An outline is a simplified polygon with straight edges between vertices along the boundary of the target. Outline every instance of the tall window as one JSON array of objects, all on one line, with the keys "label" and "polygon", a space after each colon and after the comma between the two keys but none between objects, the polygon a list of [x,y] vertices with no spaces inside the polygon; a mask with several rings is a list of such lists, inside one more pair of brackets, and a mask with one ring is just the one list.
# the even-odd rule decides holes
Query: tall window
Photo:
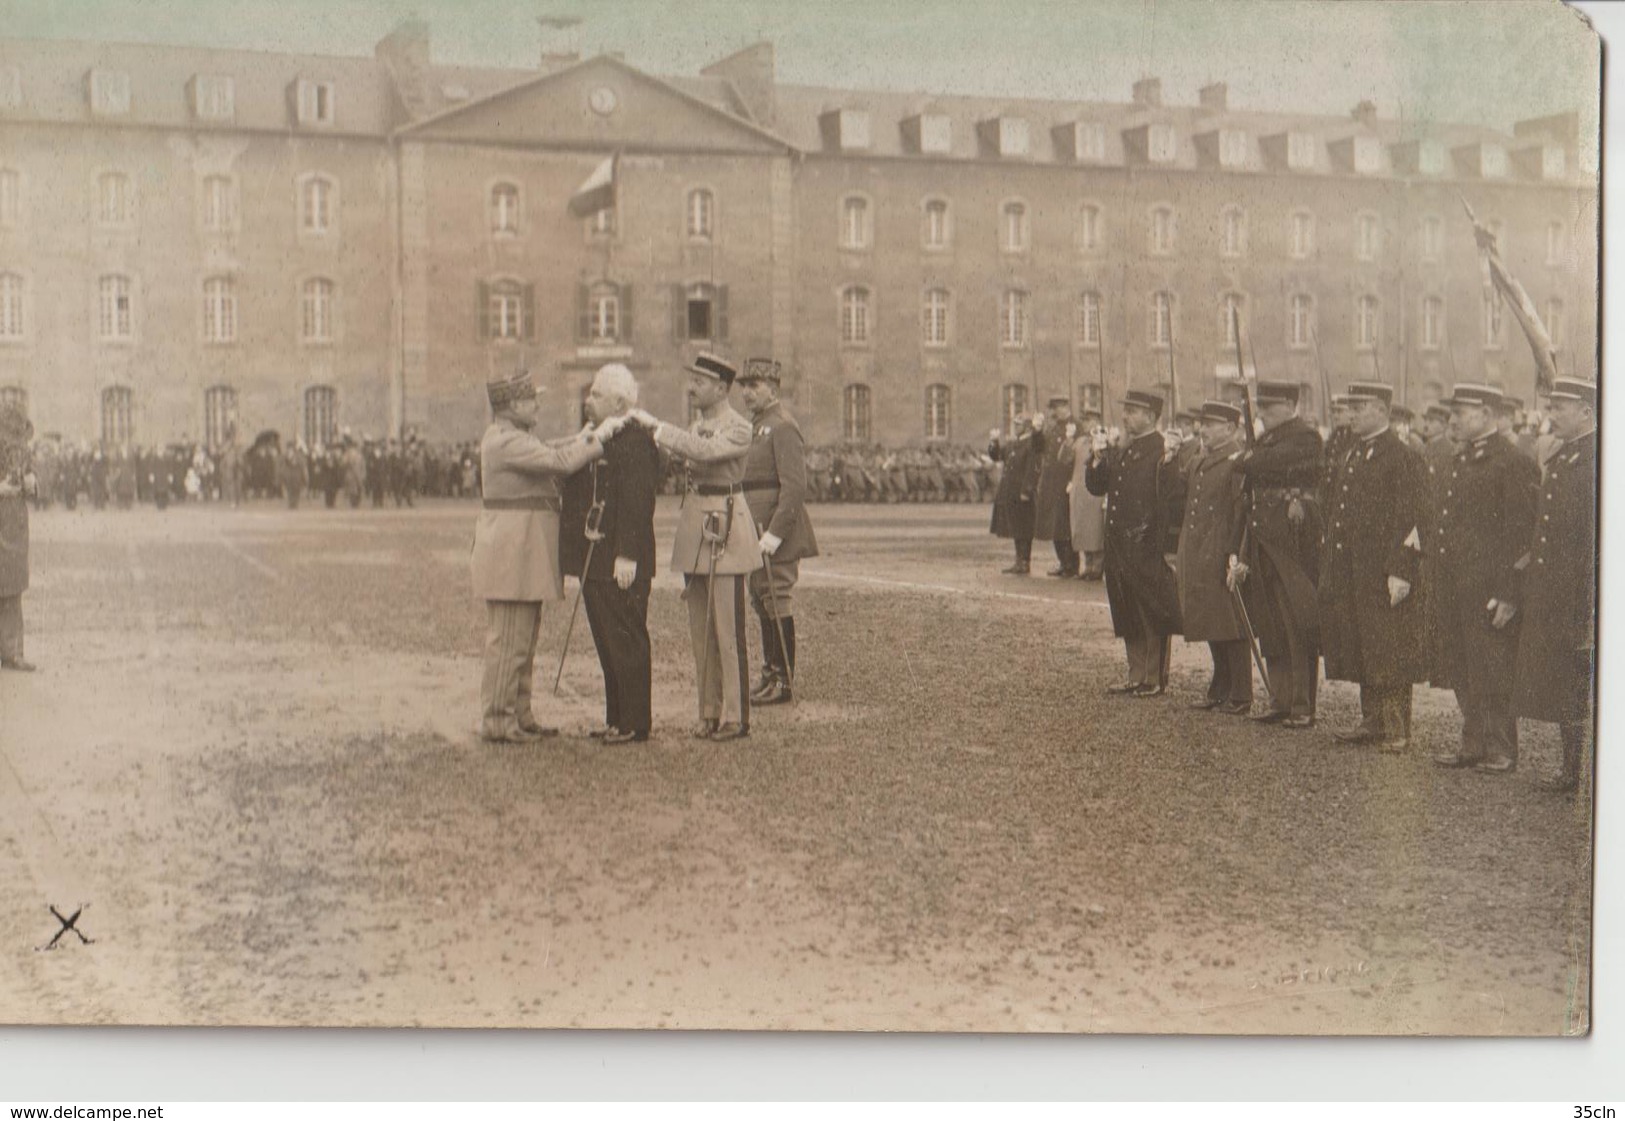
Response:
[{"label": "tall window", "polygon": [[332,181],[322,176],[311,176],[305,180],[300,192],[301,208],[301,229],[310,234],[325,234],[330,230],[333,220],[334,190]]},{"label": "tall window", "polygon": [[1290,302],[1290,316],[1289,339],[1290,345],[1295,348],[1306,348],[1313,344],[1313,313],[1314,307],[1312,298],[1306,294],[1294,294]]},{"label": "tall window", "polygon": [[1563,302],[1556,298],[1549,298],[1546,304],[1544,322],[1554,350],[1562,350],[1564,345],[1564,331],[1565,323]]},{"label": "tall window", "polygon": [[859,384],[845,386],[843,393],[843,435],[846,440],[868,443],[871,439],[872,428],[871,423],[870,391],[868,386]]},{"label": "tall window", "polygon": [[1006,436],[1014,436],[1017,417],[1029,412],[1029,390],[1027,385],[1023,383],[1005,384],[1001,390],[1001,405],[1002,429]]},{"label": "tall window", "polygon": [[1222,322],[1222,331],[1226,348],[1233,350],[1237,344],[1236,328],[1239,323],[1245,332],[1246,320],[1246,301],[1243,295],[1234,292],[1223,294],[1220,310]]},{"label": "tall window", "polygon": [[1000,337],[1001,345],[1008,348],[1019,348],[1027,346],[1028,330],[1028,294],[1024,291],[1012,289],[1004,292],[1001,298],[1000,309]]},{"label": "tall window", "polygon": [[583,341],[595,344],[611,344],[621,340],[623,327],[622,304],[622,292],[619,286],[605,281],[588,287],[586,303],[586,315],[582,333]]},{"label": "tall window", "polygon": [[1315,217],[1307,211],[1295,211],[1291,216],[1290,252],[1292,257],[1300,259],[1313,255],[1315,242]]},{"label": "tall window", "polygon": [[842,291],[840,301],[840,335],[843,344],[854,345],[868,344],[870,336],[870,291],[862,287],[848,287]]},{"label": "tall window", "polygon": [[711,191],[704,189],[696,189],[688,193],[686,227],[688,237],[696,240],[711,241],[714,236],[714,197]]},{"label": "tall window", "polygon": [[1443,235],[1443,222],[1438,216],[1430,215],[1423,218],[1421,224],[1421,254],[1424,261],[1437,262],[1442,255]]},{"label": "tall window", "polygon": [[237,407],[237,391],[230,386],[216,385],[205,391],[205,433],[206,447],[212,451],[221,447],[227,442],[235,426]]},{"label": "tall window", "polygon": [[1377,297],[1366,295],[1358,298],[1356,310],[1357,344],[1360,349],[1374,349],[1378,344],[1380,335],[1379,306]]},{"label": "tall window", "polygon": [[1171,292],[1159,291],[1153,294],[1151,306],[1150,327],[1150,344],[1154,347],[1165,348],[1171,345],[1173,298]]},{"label": "tall window", "polygon": [[520,222],[520,193],[517,185],[510,183],[500,183],[491,188],[490,203],[490,222],[493,235],[501,237],[510,237],[518,234]]},{"label": "tall window", "polygon": [[1094,204],[1086,204],[1081,209],[1079,215],[1079,248],[1087,253],[1100,249],[1103,233],[1101,208]]},{"label": "tall window", "polygon": [[1078,306],[1077,327],[1077,339],[1083,346],[1098,347],[1101,343],[1102,307],[1100,293],[1088,290],[1080,295]]},{"label": "tall window", "polygon": [[842,248],[860,250],[868,248],[870,231],[868,202],[863,197],[850,196],[842,200],[841,209],[840,244]]},{"label": "tall window", "polygon": [[28,397],[26,389],[20,386],[8,385],[0,387],[0,411],[11,409],[16,409],[26,416],[28,415],[27,401]]},{"label": "tall window", "polygon": [[942,384],[934,384],[927,387],[925,405],[925,435],[928,440],[946,440],[950,438],[951,424],[951,394],[949,386]]},{"label": "tall window", "polygon": [[233,228],[235,222],[232,183],[230,177],[214,175],[203,179],[203,227],[210,232],[224,232]]},{"label": "tall window", "polygon": [[302,286],[301,308],[302,338],[305,343],[330,343],[333,338],[334,283],[326,278],[313,278],[305,281]]},{"label": "tall window", "polygon": [[[677,285],[673,291],[673,314],[674,336],[680,340],[725,340],[728,336],[728,287],[699,283],[687,286]],[[623,304],[623,321],[627,318]]]},{"label": "tall window", "polygon": [[1227,257],[1238,257],[1244,254],[1246,246],[1246,216],[1244,211],[1238,207],[1229,207],[1224,210],[1221,219],[1221,255]]},{"label": "tall window", "polygon": [[1379,252],[1380,225],[1376,216],[1368,213],[1362,213],[1356,217],[1356,256],[1363,261],[1375,260]]},{"label": "tall window", "polygon": [[227,343],[235,341],[237,334],[237,303],[234,282],[228,277],[213,277],[204,282],[203,319],[205,341],[213,343]]},{"label": "tall window", "polygon": [[133,436],[133,406],[131,389],[123,386],[110,386],[103,390],[101,398],[101,418],[102,440],[108,446],[119,446],[129,443]]},{"label": "tall window", "polygon": [[1175,218],[1173,208],[1160,205],[1152,210],[1150,218],[1150,227],[1149,248],[1152,253],[1162,255],[1169,254],[1173,252],[1175,232]]},{"label": "tall window", "polygon": [[19,174],[14,169],[0,168],[0,228],[10,228],[16,226],[19,221],[21,188]]},{"label": "tall window", "polygon": [[929,347],[937,347],[946,346],[948,341],[949,293],[943,289],[930,289],[924,294],[922,310],[922,342]]},{"label": "tall window", "polygon": [[1483,299],[1484,347],[1491,349],[1499,348],[1502,343],[1503,313],[1504,308],[1503,299],[1499,290],[1494,285],[1484,287]]},{"label": "tall window", "polygon": [[1546,264],[1551,265],[1558,265],[1562,263],[1565,255],[1566,241],[1564,224],[1558,220],[1548,224],[1546,242]]},{"label": "tall window", "polygon": [[525,287],[515,281],[505,280],[492,283],[487,287],[485,310],[486,314],[485,337],[500,340],[517,341],[525,335]]},{"label": "tall window", "polygon": [[306,389],[304,396],[304,439],[307,446],[332,445],[336,440],[338,431],[336,407],[336,390],[330,386],[312,386]]},{"label": "tall window", "polygon": [[113,172],[101,175],[99,179],[99,190],[100,204],[99,217],[102,224],[112,226],[130,225],[134,219],[134,200],[133,187],[128,176],[122,173]]},{"label": "tall window", "polygon": [[23,277],[14,273],[0,273],[0,339],[19,339],[23,337],[23,312],[24,308],[23,289]]},{"label": "tall window", "polygon": [[299,79],[297,87],[297,116],[299,123],[309,125],[332,125],[334,121],[334,85],[330,82],[322,82],[306,79]]},{"label": "tall window", "polygon": [[947,249],[950,239],[948,202],[938,199],[926,201],[923,214],[922,243],[923,247],[930,250]]},{"label": "tall window", "polygon": [[1148,157],[1153,162],[1171,162],[1177,154],[1176,139],[1173,126],[1165,124],[1152,124],[1148,130]]},{"label": "tall window", "polygon": [[1029,226],[1028,211],[1026,205],[1020,202],[1008,202],[1001,209],[1001,247],[1006,252],[1024,252],[1029,246]]},{"label": "tall window", "polygon": [[131,284],[129,278],[121,275],[107,275],[99,280],[99,337],[105,341],[125,341],[133,337]]},{"label": "tall window", "polygon": [[1425,349],[1438,349],[1442,343],[1444,323],[1444,306],[1442,298],[1435,296],[1426,296],[1422,302],[1421,346]]}]

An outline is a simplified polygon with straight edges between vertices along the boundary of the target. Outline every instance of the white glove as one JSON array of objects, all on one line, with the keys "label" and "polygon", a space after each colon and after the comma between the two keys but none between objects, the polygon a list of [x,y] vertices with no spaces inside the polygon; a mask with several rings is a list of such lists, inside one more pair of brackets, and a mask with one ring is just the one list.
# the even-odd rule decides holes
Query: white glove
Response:
[{"label": "white glove", "polygon": [[1163,432],[1163,438],[1165,449],[1165,459],[1172,459],[1178,452],[1183,442],[1182,438],[1174,432]]},{"label": "white glove", "polygon": [[1103,454],[1110,446],[1110,435],[1103,429],[1096,429],[1091,435],[1091,453],[1097,457]]},{"label": "white glove", "polygon": [[1227,587],[1231,590],[1237,589],[1245,580],[1250,571],[1250,567],[1233,555],[1229,557],[1226,577]]},{"label": "white glove", "polygon": [[770,532],[763,532],[759,542],[759,548],[764,556],[773,556],[782,543],[781,539]]},{"label": "white glove", "polygon": [[637,562],[632,559],[617,556],[614,561],[613,572],[613,578],[618,587],[623,590],[627,589],[636,578],[637,568]]},{"label": "white glove", "polygon": [[1066,486],[1065,493],[1070,496],[1074,493],[1074,484],[1069,482]]},{"label": "white glove", "polygon": [[1512,621],[1517,611],[1516,605],[1496,599],[1492,599],[1489,604],[1494,613],[1491,624],[1495,629],[1503,629]]},{"label": "white glove", "polygon": [[1076,423],[1072,422],[1068,422],[1065,428],[1065,436],[1068,441],[1076,438],[1078,430]]},{"label": "white glove", "polygon": [[598,425],[593,434],[600,443],[606,442],[619,432],[626,422],[626,417],[610,417]]},{"label": "white glove", "polygon": [[1411,590],[1411,583],[1400,578],[1391,576],[1386,579],[1390,600],[1390,606],[1395,607],[1407,597]]},{"label": "white glove", "polygon": [[989,436],[990,440],[998,440],[1000,436],[1000,430],[996,428],[991,430],[990,431]]}]

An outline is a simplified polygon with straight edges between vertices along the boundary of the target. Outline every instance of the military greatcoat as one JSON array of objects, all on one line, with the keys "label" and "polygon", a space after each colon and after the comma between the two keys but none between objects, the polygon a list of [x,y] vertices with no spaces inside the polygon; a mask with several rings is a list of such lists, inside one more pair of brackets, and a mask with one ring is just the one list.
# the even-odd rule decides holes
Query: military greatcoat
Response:
[{"label": "military greatcoat", "polygon": [[1181,616],[1187,641],[1228,642],[1245,638],[1226,580],[1229,557],[1237,551],[1243,523],[1242,476],[1234,470],[1242,452],[1239,442],[1233,439],[1193,459],[1186,474],[1186,503],[1176,562]]},{"label": "military greatcoat", "polygon": [[818,546],[805,505],[808,491],[804,439],[797,423],[778,401],[752,419],[753,439],[744,461],[744,492],[753,520],[763,533],[772,533],[782,542],[772,556],[773,564],[787,563],[818,555]]},{"label": "military greatcoat", "polygon": [[471,566],[474,597],[485,600],[526,602],[559,601],[564,598],[558,555],[560,497],[557,479],[575,472],[602,454],[601,445],[575,437],[547,444],[503,416],[492,423],[483,436],[481,447],[483,506],[476,524]]},{"label": "military greatcoat", "polygon": [[[1327,678],[1378,687],[1395,687],[1425,681],[1428,669],[1426,588],[1419,579],[1424,545],[1431,528],[1426,468],[1420,454],[1405,445],[1390,427],[1373,437],[1358,440],[1349,447],[1331,479],[1329,522],[1322,558],[1319,592],[1321,638]],[[1391,607],[1388,578],[1396,577],[1411,584],[1406,599]]]},{"label": "military greatcoat", "polygon": [[1430,601],[1436,613],[1431,681],[1436,687],[1461,689],[1475,696],[1511,697],[1519,619],[1498,630],[1491,625],[1491,600],[1516,601],[1516,565],[1525,550],[1535,519],[1539,472],[1533,461],[1493,433],[1462,447],[1438,477],[1438,523],[1429,552]]},{"label": "military greatcoat", "polygon": [[1529,550],[1522,560],[1518,608],[1523,619],[1515,670],[1514,712],[1526,718],[1552,722],[1587,721],[1593,681],[1595,640],[1597,445],[1594,431],[1563,444],[1547,461]]},{"label": "military greatcoat", "polygon": [[1073,460],[1073,441],[1065,435],[1068,422],[1048,424],[1041,435],[1041,448],[1038,480],[1033,503],[1035,539],[1047,541],[1070,540],[1072,533],[1070,522],[1070,499],[1065,490],[1072,478]]},{"label": "military greatcoat", "polygon": [[1106,498],[1104,577],[1116,637],[1127,639],[1140,638],[1141,611],[1157,634],[1181,634],[1179,599],[1174,574],[1164,558],[1164,543],[1168,534],[1166,513],[1170,499],[1183,486],[1174,463],[1164,461],[1165,444],[1161,432],[1152,431],[1106,453],[1087,467],[1084,480],[1090,493]]},{"label": "military greatcoat", "polygon": [[1296,652],[1312,662],[1319,643],[1317,592],[1321,559],[1322,507],[1315,494],[1322,483],[1323,442],[1318,432],[1301,418],[1293,417],[1262,433],[1237,464],[1248,485],[1248,513],[1242,559],[1253,572],[1241,590],[1263,654],[1269,657],[1288,657]]},{"label": "military greatcoat", "polygon": [[1033,497],[1038,481],[1040,465],[1040,434],[1035,432],[1020,437],[1009,444],[995,442],[989,446],[989,456],[1004,465],[993,504],[990,533],[1001,538],[1033,539],[1035,519]]}]

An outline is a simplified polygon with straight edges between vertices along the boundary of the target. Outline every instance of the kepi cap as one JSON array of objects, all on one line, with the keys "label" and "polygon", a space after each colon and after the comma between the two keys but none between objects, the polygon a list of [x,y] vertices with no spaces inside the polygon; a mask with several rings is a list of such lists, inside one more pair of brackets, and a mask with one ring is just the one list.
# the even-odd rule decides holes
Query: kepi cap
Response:
[{"label": "kepi cap", "polygon": [[528,370],[522,369],[508,377],[487,382],[487,394],[492,409],[500,409],[518,401],[534,398],[539,392]]},{"label": "kepi cap", "polygon": [[1351,399],[1351,403],[1361,403],[1369,401],[1377,401],[1385,405],[1391,405],[1393,398],[1393,388],[1384,382],[1350,382],[1347,388],[1347,396]]},{"label": "kepi cap", "polygon": [[780,363],[770,358],[760,357],[746,358],[743,371],[738,374],[737,380],[741,385],[765,380],[776,386],[782,385],[782,368]]},{"label": "kepi cap", "polygon": [[1469,383],[1460,383],[1453,388],[1451,396],[1443,400],[1440,404],[1446,407],[1458,405],[1475,405],[1493,408],[1500,407],[1504,400],[1503,394],[1495,388],[1485,385]]},{"label": "kepi cap", "polygon": [[730,386],[734,383],[738,375],[736,368],[726,360],[716,355],[703,351],[690,363],[684,367],[685,371],[715,378]]},{"label": "kepi cap", "polygon": [[1559,378],[1554,379],[1551,390],[1545,395],[1551,400],[1574,400],[1595,406],[1597,387],[1595,383],[1574,378]]},{"label": "kepi cap", "polygon": [[1212,420],[1233,423],[1240,423],[1243,418],[1242,410],[1234,405],[1227,402],[1210,400],[1203,403],[1197,417],[1202,421]]},{"label": "kepi cap", "polygon": [[1164,399],[1160,394],[1148,391],[1130,389],[1118,403],[1126,407],[1136,407],[1148,410],[1158,417],[1162,415],[1164,407]]},{"label": "kepi cap", "polygon": [[1298,404],[1300,399],[1300,388],[1296,383],[1275,381],[1258,381],[1256,389],[1256,399],[1260,405],[1277,403]]}]

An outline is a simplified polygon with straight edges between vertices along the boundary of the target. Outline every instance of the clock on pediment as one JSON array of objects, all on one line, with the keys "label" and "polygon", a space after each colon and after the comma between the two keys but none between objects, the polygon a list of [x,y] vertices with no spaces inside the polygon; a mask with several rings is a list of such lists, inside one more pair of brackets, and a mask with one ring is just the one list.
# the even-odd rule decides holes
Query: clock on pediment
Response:
[{"label": "clock on pediment", "polygon": [[614,112],[618,105],[618,96],[612,87],[606,86],[597,86],[590,90],[588,96],[588,103],[592,111],[602,116],[607,116]]}]

